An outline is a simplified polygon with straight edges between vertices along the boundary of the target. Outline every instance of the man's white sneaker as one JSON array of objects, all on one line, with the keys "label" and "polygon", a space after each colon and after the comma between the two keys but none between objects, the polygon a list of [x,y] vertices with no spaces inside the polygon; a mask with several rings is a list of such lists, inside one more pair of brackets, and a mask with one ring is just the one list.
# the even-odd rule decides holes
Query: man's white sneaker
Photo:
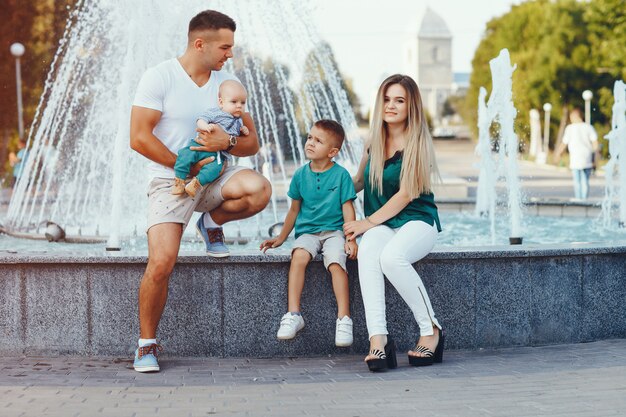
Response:
[{"label": "man's white sneaker", "polygon": [[277,333],[277,338],[281,340],[286,340],[293,339],[298,331],[300,331],[304,326],[304,321],[301,315],[292,314],[289,312],[282,316],[279,329]]},{"label": "man's white sneaker", "polygon": [[337,319],[336,324],[335,342],[336,346],[341,347],[347,347],[352,345],[353,341],[353,322],[350,317],[344,316],[343,318]]}]

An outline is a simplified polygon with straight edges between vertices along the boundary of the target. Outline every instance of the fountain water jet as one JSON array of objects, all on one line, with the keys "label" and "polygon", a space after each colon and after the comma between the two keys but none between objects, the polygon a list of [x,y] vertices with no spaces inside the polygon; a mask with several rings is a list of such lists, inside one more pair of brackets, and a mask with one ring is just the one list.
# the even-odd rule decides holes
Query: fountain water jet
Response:
[{"label": "fountain water jet", "polygon": [[[315,119],[332,118],[341,123],[349,135],[338,158],[350,171],[356,168],[360,154],[361,140],[356,135],[355,119],[330,52],[309,23],[309,5],[296,1],[251,1],[244,4],[225,0],[208,3],[201,0],[168,3],[151,0],[107,0],[88,2],[79,0],[53,62],[29,137],[32,157],[26,163],[25,174],[18,183],[8,211],[6,224],[8,231],[37,233],[36,225],[48,220],[61,225],[69,235],[109,235],[109,246],[119,246],[119,236],[144,229],[147,179],[144,158],[129,149],[129,116],[133,95],[140,76],[147,68],[182,53],[186,42],[187,23],[196,13],[209,7],[222,11],[234,18],[237,23],[235,59],[225,68],[239,77],[250,92],[249,109],[256,123],[262,149],[276,148],[278,169],[270,158],[267,173],[273,184],[287,183],[292,165],[298,166],[305,162],[302,146],[304,135]],[[277,221],[277,194],[273,193],[270,215]],[[261,156],[257,155],[247,162],[260,169]],[[53,171],[53,176],[40,174]],[[52,151],[60,156],[51,158]]]},{"label": "fountain water jet", "polygon": [[620,187],[618,199],[619,205],[619,227],[625,227],[626,223],[626,84],[622,81],[616,81],[614,85],[614,104],[612,108],[613,112],[611,125],[612,129],[605,137],[609,142],[609,150],[610,158],[608,162],[605,166],[605,179],[606,183],[605,188],[605,197],[602,203],[602,212],[603,226],[608,229],[611,229],[613,201],[616,194],[614,181],[617,167]]},{"label": "fountain water jet", "polygon": [[[517,65],[511,66],[509,52],[506,48],[501,50],[498,56],[490,61],[490,67],[492,74],[492,91],[487,103],[485,105],[486,90],[481,87],[479,95],[479,115],[478,119],[479,135],[479,143],[475,151],[481,156],[481,167],[477,192],[476,207],[476,212],[480,214],[489,213],[491,220],[492,240],[495,244],[495,227],[496,181],[503,171],[508,191],[508,211],[510,218],[510,234],[511,244],[521,243],[521,198],[517,163],[518,147],[518,139],[513,128],[515,118],[517,113],[512,100],[512,75]],[[498,131],[499,157],[494,161],[491,152],[491,137],[490,130],[493,122],[498,123],[499,127]]]},{"label": "fountain water jet", "polygon": [[481,87],[479,91],[478,108],[478,121],[479,135],[478,144],[475,151],[481,158],[481,162],[477,190],[475,213],[481,216],[488,215],[490,219],[491,244],[495,244],[495,220],[496,198],[495,188],[497,179],[495,162],[491,156],[491,138],[489,133],[489,129],[492,121],[485,102],[487,92],[485,88]]}]

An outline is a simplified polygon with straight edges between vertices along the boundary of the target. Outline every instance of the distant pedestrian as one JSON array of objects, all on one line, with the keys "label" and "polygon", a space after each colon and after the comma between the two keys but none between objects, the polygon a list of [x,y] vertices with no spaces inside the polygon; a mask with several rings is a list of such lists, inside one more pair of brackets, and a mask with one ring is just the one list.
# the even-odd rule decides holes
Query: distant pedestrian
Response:
[{"label": "distant pedestrian", "polygon": [[28,153],[26,146],[26,140],[20,139],[18,143],[18,149],[17,153],[12,151],[9,155],[9,162],[13,170],[13,175],[11,183],[11,187],[13,188],[18,180],[21,176],[25,163]]},{"label": "distant pedestrian", "polygon": [[574,108],[570,114],[570,120],[571,124],[566,127],[562,142],[555,152],[555,161],[559,160],[563,152],[567,147],[570,157],[570,161],[569,166],[572,172],[574,186],[575,198],[579,200],[583,200],[587,199],[589,191],[589,178],[599,158],[598,148],[597,135],[593,127],[583,121],[582,111],[578,108]]}]

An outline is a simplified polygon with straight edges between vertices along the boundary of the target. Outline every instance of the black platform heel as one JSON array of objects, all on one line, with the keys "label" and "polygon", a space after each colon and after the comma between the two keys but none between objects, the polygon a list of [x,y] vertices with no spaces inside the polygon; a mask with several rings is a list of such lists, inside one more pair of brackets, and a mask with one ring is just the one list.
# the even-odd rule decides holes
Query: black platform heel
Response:
[{"label": "black platform heel", "polygon": [[389,334],[387,337],[387,344],[385,345],[384,352],[377,349],[370,350],[370,354],[374,355],[378,358],[374,359],[371,359],[366,362],[370,371],[377,372],[384,371],[388,369],[394,369],[397,367],[396,348],[395,343]]},{"label": "black platform heel", "polygon": [[422,353],[426,356],[419,357],[408,355],[410,365],[415,366],[428,366],[434,363],[441,363],[443,359],[443,353],[445,342],[445,337],[444,333],[442,329],[439,330],[439,340],[434,353],[429,349],[425,347],[420,345],[416,345],[412,351]]}]

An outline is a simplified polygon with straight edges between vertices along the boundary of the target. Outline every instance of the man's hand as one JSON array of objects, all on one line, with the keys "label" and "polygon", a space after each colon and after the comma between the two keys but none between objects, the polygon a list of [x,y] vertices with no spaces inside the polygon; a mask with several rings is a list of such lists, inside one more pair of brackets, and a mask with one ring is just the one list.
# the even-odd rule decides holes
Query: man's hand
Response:
[{"label": "man's hand", "polygon": [[193,146],[189,148],[194,151],[218,152],[227,149],[230,143],[229,140],[229,136],[220,126],[216,125],[214,131],[212,132],[200,129],[196,129],[198,135],[195,139],[196,142],[203,146]]},{"label": "man's hand", "polygon": [[345,251],[348,256],[349,259],[353,260],[357,259],[358,250],[358,246],[356,242],[357,241],[351,240],[346,242],[344,246]]},{"label": "man's hand", "polygon": [[[215,160],[215,157],[211,156],[201,160],[192,166],[190,170],[190,175],[193,177],[197,176],[199,172],[203,166],[212,162]],[[223,172],[225,165],[224,163],[224,167],[222,169]]]},{"label": "man's hand", "polygon": [[276,248],[280,246],[285,242],[279,238],[271,238],[262,242],[260,246],[260,250],[264,253],[269,249],[274,248]]}]

